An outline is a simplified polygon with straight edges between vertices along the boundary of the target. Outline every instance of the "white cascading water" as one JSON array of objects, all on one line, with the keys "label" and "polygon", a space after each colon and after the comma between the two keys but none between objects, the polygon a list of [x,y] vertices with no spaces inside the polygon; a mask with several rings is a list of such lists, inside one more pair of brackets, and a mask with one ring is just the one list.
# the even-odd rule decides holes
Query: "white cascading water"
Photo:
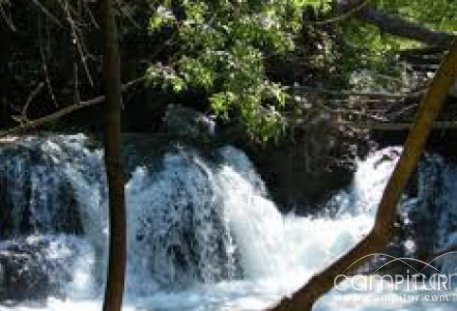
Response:
[{"label": "white cascading water", "polygon": [[[308,217],[281,214],[270,199],[261,179],[244,153],[230,146],[217,150],[216,154],[205,156],[196,150],[179,148],[164,155],[161,163],[138,163],[126,185],[128,216],[128,264],[125,310],[260,310],[297,288],[360,240],[371,228],[378,203],[401,149],[391,148],[379,151],[360,163],[352,186],[334,196],[323,210],[322,216]],[[22,239],[51,239],[40,251],[45,262],[62,263],[71,273],[65,289],[67,300],[49,296],[39,307],[44,310],[100,310],[106,263],[107,229],[107,201],[101,150],[86,148],[87,138],[81,135],[21,139],[11,143],[0,143],[0,173],[1,187],[8,187],[7,192],[0,188],[0,205],[5,204],[11,209],[0,223],[0,291],[2,287],[2,255],[7,256],[11,249],[8,245],[15,242],[22,243]],[[340,304],[341,293],[329,293],[317,304],[316,310],[378,310],[379,304]],[[449,226],[438,233],[436,249],[451,243],[449,234],[456,217],[443,202],[439,228],[445,223]],[[0,310],[37,310],[36,302],[23,301],[13,307],[0,306]],[[440,180],[448,181],[448,187],[455,186],[452,179],[457,173],[451,165]],[[429,310],[419,304],[400,304],[402,310]],[[69,227],[65,226],[74,205],[79,216]],[[64,194],[73,195],[73,200],[61,201]],[[438,310],[452,310],[443,305]],[[60,278],[55,272],[50,278]],[[420,205],[416,199],[413,209]]]}]

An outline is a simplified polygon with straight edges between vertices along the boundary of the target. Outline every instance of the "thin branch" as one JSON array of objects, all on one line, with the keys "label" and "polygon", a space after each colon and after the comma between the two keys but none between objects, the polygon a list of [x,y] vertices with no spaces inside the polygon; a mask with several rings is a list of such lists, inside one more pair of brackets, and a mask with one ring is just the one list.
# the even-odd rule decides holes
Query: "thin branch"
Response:
[{"label": "thin branch", "polygon": [[69,9],[69,4],[66,0],[64,4],[60,0],[58,1],[61,6],[67,17],[67,20],[70,26],[73,39],[77,49],[79,56],[87,77],[89,83],[91,87],[94,87],[94,82],[87,63],[86,59],[87,59],[82,42],[82,41],[78,35],[79,30],[78,29],[73,18]]},{"label": "thin branch", "polygon": [[[359,128],[365,128],[369,130],[385,132],[384,131],[390,132],[388,131],[408,131],[413,127],[413,123],[407,122],[398,122],[394,123],[390,122],[371,122],[341,122],[338,124],[345,125],[351,125],[355,126]],[[438,121],[433,124],[433,129],[438,130],[457,130],[457,121]]]},{"label": "thin branch", "polygon": [[79,73],[77,61],[73,63],[74,71],[74,102],[75,104],[80,102],[80,98],[79,83],[79,77],[78,79]]},{"label": "thin branch", "polygon": [[45,77],[46,84],[51,98],[55,106],[58,107],[58,105],[52,86],[49,76],[48,68],[47,64],[46,57],[42,41],[41,30],[41,18],[38,19],[39,23],[39,31],[38,29],[39,37],[39,46],[40,54],[42,61],[42,67]]},{"label": "thin branch", "polygon": [[[99,96],[88,100],[80,102],[61,109],[51,114],[47,115],[43,117],[32,120],[26,120],[18,126],[7,130],[0,133],[0,138],[6,137],[8,136],[17,134],[32,129],[37,128],[46,124],[57,120],[63,117],[83,108],[91,106],[104,102],[106,96]],[[126,91],[138,84],[144,82],[147,78],[147,76],[142,76],[123,85],[122,87],[122,91]]]},{"label": "thin branch", "polygon": [[126,18],[135,28],[140,29],[141,29],[141,26],[136,22],[131,13],[128,9],[127,10],[123,4],[122,5],[122,0],[116,0],[115,3],[117,5],[119,13],[125,16]]},{"label": "thin branch", "polygon": [[51,13],[48,9],[37,0],[32,0],[32,1],[49,19],[62,28],[63,28],[63,26],[62,24],[56,16]]},{"label": "thin branch", "polygon": [[44,82],[40,82],[34,90],[30,93],[24,106],[21,113],[23,117],[27,117],[27,111],[30,105],[34,98],[35,98],[45,85],[45,83]]},{"label": "thin branch", "polygon": [[315,88],[304,86],[294,86],[289,89],[301,90],[304,92],[325,94],[329,95],[342,96],[349,96],[372,97],[393,99],[402,99],[412,97],[420,97],[425,94],[425,90],[422,90],[409,93],[397,93],[395,94],[383,92],[369,92],[347,91],[339,91],[321,88]]},{"label": "thin branch", "polygon": [[403,115],[410,112],[413,112],[416,107],[417,109],[417,103],[414,103],[414,104],[404,107],[398,111],[397,111],[394,113],[389,114],[389,119],[397,119]]},{"label": "thin branch", "polygon": [[92,12],[87,6],[84,6],[85,11],[86,11],[90,21],[95,28],[99,30],[101,28]]},{"label": "thin branch", "polygon": [[4,9],[3,8],[2,3],[0,3],[0,14],[4,20],[6,25],[10,28],[11,31],[16,32],[17,30],[17,29],[12,21],[7,15]]},{"label": "thin branch", "polygon": [[326,25],[340,22],[345,20],[351,17],[351,16],[359,11],[365,7],[369,2],[369,0],[364,0],[363,2],[353,7],[347,11],[337,16],[330,18],[326,20],[305,23],[305,25]]},{"label": "thin branch", "polygon": [[317,103],[318,107],[330,113],[335,114],[353,115],[355,116],[364,117],[371,120],[381,122],[386,122],[389,121],[385,118],[381,116],[367,113],[368,112],[354,110],[337,108],[337,109],[329,107],[321,103]]}]

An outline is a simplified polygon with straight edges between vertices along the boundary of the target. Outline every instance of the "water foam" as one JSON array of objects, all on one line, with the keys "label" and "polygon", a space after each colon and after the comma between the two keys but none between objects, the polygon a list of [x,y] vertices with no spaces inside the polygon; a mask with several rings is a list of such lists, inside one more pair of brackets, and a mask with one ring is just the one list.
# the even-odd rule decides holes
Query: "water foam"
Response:
[{"label": "water foam", "polygon": [[[263,182],[244,153],[232,147],[223,147],[210,157],[188,147],[165,154],[160,165],[140,164],[132,173],[126,185],[128,212],[128,271],[125,310],[258,310],[276,301],[283,295],[290,293],[358,242],[371,228],[378,203],[401,150],[395,147],[379,151],[360,163],[352,185],[334,196],[325,209],[331,212],[311,217],[300,217],[293,215],[281,215],[273,202],[269,198]],[[34,214],[42,223],[49,224],[48,232],[53,233],[52,198],[52,185],[63,180],[71,185],[82,221],[83,236],[93,250],[92,255],[81,259],[82,270],[75,269],[71,286],[92,288],[85,295],[80,292],[66,301],[49,297],[46,310],[99,310],[101,305],[100,295],[104,278],[103,271],[106,263],[107,213],[106,191],[101,151],[85,147],[85,136],[60,137],[32,139],[24,143],[29,149],[38,148],[52,160],[46,165],[20,161],[22,155],[8,156],[0,147],[0,157],[6,158],[13,177],[19,180],[32,180]],[[318,306],[317,310],[336,310],[338,294],[333,293],[326,296]],[[18,208],[22,189],[19,185],[11,194],[17,202],[14,217],[21,218],[25,210]],[[98,273],[94,278],[87,278],[87,267]],[[29,310],[26,303],[22,303],[13,310]],[[421,309],[417,304],[403,303],[402,308],[409,306]],[[375,310],[373,305],[366,303],[366,310]],[[443,232],[441,245],[448,243]],[[33,229],[40,234],[46,226]],[[99,293],[98,300],[88,294]],[[20,229],[16,223],[14,231],[17,235]],[[25,171],[34,171],[30,177]]]}]

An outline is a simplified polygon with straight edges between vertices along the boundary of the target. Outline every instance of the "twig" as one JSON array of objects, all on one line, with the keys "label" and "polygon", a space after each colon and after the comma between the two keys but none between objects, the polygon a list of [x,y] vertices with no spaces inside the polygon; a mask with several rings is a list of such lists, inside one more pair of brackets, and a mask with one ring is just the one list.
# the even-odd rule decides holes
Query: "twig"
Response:
[{"label": "twig", "polygon": [[40,82],[34,90],[32,90],[32,91],[28,97],[26,102],[22,110],[22,113],[21,113],[23,117],[27,117],[27,111],[30,105],[33,100],[38,94],[41,91],[45,84],[44,82]]},{"label": "twig", "polygon": [[[402,122],[398,123],[378,122],[341,122],[340,125],[345,125],[349,124],[358,127],[365,128],[369,130],[380,131],[406,131],[411,129],[414,123]],[[433,129],[446,130],[457,130],[457,121],[438,121],[433,124]]]},{"label": "twig", "polygon": [[414,103],[414,104],[407,106],[394,113],[390,114],[390,119],[396,119],[408,112],[413,112],[417,107],[417,103]]},{"label": "twig", "polygon": [[90,21],[91,21],[93,25],[96,29],[100,29],[101,28],[93,14],[91,10],[86,6],[84,6],[85,11],[86,11]]},{"label": "twig", "polygon": [[79,81],[79,79],[78,77],[79,73],[77,61],[73,63],[74,71],[74,102],[75,104],[80,102]]},{"label": "twig", "polygon": [[[80,102],[61,109],[51,114],[47,115],[43,117],[32,120],[26,120],[16,127],[7,130],[0,133],[0,138],[8,136],[17,134],[28,130],[42,126],[48,123],[59,119],[62,117],[72,113],[83,108],[95,105],[104,102],[106,96],[99,96],[88,100]],[[144,82],[147,78],[147,76],[142,76],[123,85],[122,87],[122,91],[126,91],[132,87],[140,83]]]},{"label": "twig", "polygon": [[132,16],[130,12],[126,9],[120,0],[116,0],[115,3],[118,7],[119,12],[124,15],[127,19],[135,28],[140,29],[141,29],[141,27],[135,20]]},{"label": "twig", "polygon": [[9,27],[11,31],[16,32],[17,30],[17,29],[12,21],[7,15],[2,6],[2,3],[0,3],[0,13],[4,20],[6,25]]},{"label": "twig", "polygon": [[347,91],[336,91],[327,89],[319,88],[313,88],[305,86],[294,86],[289,89],[303,90],[301,91],[312,93],[318,93],[331,95],[346,96],[350,96],[373,97],[385,98],[396,99],[402,99],[410,97],[418,97],[422,96],[425,92],[425,90],[422,90],[409,93],[398,93],[394,94],[382,92],[369,92]]},{"label": "twig", "polygon": [[32,0],[32,1],[37,7],[41,9],[41,10],[49,19],[62,28],[63,26],[62,24],[55,15],[54,15],[43,5],[37,0]]},{"label": "twig", "polygon": [[356,115],[355,116],[365,117],[372,120],[380,122],[387,122],[388,120],[384,117],[373,114],[371,114],[364,112],[354,110],[337,108],[337,109],[329,107],[321,103],[317,103],[317,106],[326,111],[333,114]]},{"label": "twig", "polygon": [[49,93],[53,102],[56,107],[58,107],[58,104],[54,93],[53,90],[49,76],[45,53],[43,46],[41,32],[41,18],[38,19],[39,23],[39,32],[38,30],[39,36],[39,46],[40,54],[42,61],[42,66],[45,77],[46,84],[48,88]]},{"label": "twig", "polygon": [[80,57],[81,62],[85,71],[88,81],[91,87],[94,87],[94,83],[86,60],[86,53],[84,53],[84,48],[82,42],[79,37],[78,34],[78,29],[74,21],[70,11],[68,1],[66,1],[63,4],[60,0],[58,1],[61,6],[67,17],[68,22],[70,26],[73,39]]},{"label": "twig", "polygon": [[342,14],[326,20],[310,22],[304,24],[306,25],[326,25],[340,22],[350,17],[365,7],[369,2],[369,0],[365,0],[365,1],[343,13]]},{"label": "twig", "polygon": [[[398,103],[401,98],[357,98],[357,103],[367,105],[377,105],[394,104]],[[340,99],[330,98],[329,99],[325,99],[326,102],[335,105],[343,105],[348,104],[352,100],[348,98],[344,99]]]}]

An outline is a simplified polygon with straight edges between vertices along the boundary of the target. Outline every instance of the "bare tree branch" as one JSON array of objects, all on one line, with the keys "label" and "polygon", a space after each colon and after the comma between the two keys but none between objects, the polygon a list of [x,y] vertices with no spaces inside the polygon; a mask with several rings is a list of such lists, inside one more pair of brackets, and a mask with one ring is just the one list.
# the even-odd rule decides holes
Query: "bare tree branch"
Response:
[{"label": "bare tree branch", "polygon": [[27,116],[27,111],[30,105],[33,100],[38,94],[42,89],[46,83],[40,82],[32,91],[29,95],[25,104],[22,110],[22,116],[25,117]]},{"label": "bare tree branch", "polygon": [[[46,124],[57,120],[63,117],[83,108],[89,107],[104,102],[106,96],[99,96],[88,100],[79,102],[79,103],[68,106],[57,111],[53,113],[37,119],[31,120],[27,120],[18,126],[7,130],[0,133],[0,138],[21,133],[32,129],[37,128]],[[143,76],[127,83],[122,86],[122,91],[126,91],[135,86],[145,81],[147,76]]]},{"label": "bare tree branch", "polygon": [[45,15],[53,22],[58,25],[58,26],[63,27],[62,23],[60,22],[58,18],[54,15],[42,4],[37,0],[32,0],[32,1],[43,13]]},{"label": "bare tree branch", "polygon": [[6,13],[2,5],[5,4],[0,2],[0,14],[3,19],[4,19],[5,23],[10,29],[10,30],[14,32],[18,30],[17,29],[11,19]]},{"label": "bare tree branch", "polygon": [[364,0],[364,1],[356,5],[337,16],[325,20],[319,21],[317,21],[309,23],[304,23],[305,25],[309,24],[314,25],[326,25],[340,22],[345,20],[351,17],[356,13],[365,7],[369,2],[369,0]]},{"label": "bare tree branch", "polygon": [[294,86],[289,88],[291,89],[305,92],[341,96],[355,96],[377,98],[398,99],[402,99],[412,97],[421,97],[425,92],[425,90],[421,90],[413,92],[407,93],[398,93],[376,92],[359,92],[357,91],[333,90],[321,88],[315,88],[304,86]]},{"label": "bare tree branch", "polygon": [[41,17],[40,19],[39,17],[38,22],[39,49],[42,62],[42,66],[43,72],[45,76],[45,80],[49,93],[50,96],[56,108],[58,105],[52,86],[49,76],[49,74],[45,52],[43,45],[41,31]]},{"label": "bare tree branch", "polygon": [[[352,122],[348,121],[346,122],[340,122],[337,124],[346,126],[347,125],[353,126],[357,128],[364,128],[370,130],[387,132],[392,131],[408,131],[413,127],[413,123],[407,122],[375,122],[371,121],[361,122]],[[457,130],[457,121],[438,121],[433,124],[433,129],[438,130]]]},{"label": "bare tree branch", "polygon": [[[367,5],[363,5],[359,10],[357,10],[351,15],[363,21],[377,26],[381,32],[414,40],[431,45],[444,46],[448,47],[452,42],[456,35],[450,33],[430,30],[420,25],[395,15],[379,11]],[[337,3],[339,11],[345,12],[353,10],[354,7],[358,7],[361,0],[339,0]]]},{"label": "bare tree branch", "polygon": [[87,57],[85,51],[84,53],[84,48],[83,41],[78,34],[80,32],[72,16],[69,8],[70,6],[67,0],[63,4],[60,0],[58,1],[66,15],[69,24],[71,29],[72,36],[78,52],[82,64],[86,74],[86,76],[91,87],[94,87],[94,82],[87,63]]}]

